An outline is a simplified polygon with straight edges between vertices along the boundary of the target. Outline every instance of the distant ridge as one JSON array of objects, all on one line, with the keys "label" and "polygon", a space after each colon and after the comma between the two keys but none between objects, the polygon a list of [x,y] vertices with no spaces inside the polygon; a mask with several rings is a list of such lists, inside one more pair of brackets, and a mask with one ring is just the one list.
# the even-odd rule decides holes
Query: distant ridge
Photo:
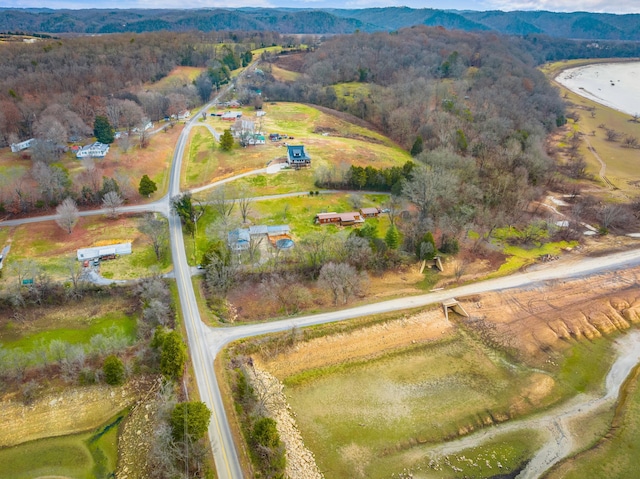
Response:
[{"label": "distant ridge", "polygon": [[231,9],[213,8],[193,10],[163,9],[117,9],[56,10],[44,8],[0,8],[0,31],[16,31],[59,34],[66,33],[91,34],[133,32],[202,30],[242,30],[275,31],[280,33],[331,34],[382,31],[390,31],[421,24],[470,31],[494,31],[498,33],[517,35],[544,34],[552,37],[591,40],[623,40],[640,41],[640,14],[619,15],[583,12],[561,13],[542,11],[467,11],[387,7],[363,9],[330,9],[248,8]]}]

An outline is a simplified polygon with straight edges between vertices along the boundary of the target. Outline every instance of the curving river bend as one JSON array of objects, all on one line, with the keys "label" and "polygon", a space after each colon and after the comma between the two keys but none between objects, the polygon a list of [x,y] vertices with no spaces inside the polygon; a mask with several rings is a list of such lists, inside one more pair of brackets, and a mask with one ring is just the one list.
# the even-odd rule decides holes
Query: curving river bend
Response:
[{"label": "curving river bend", "polygon": [[541,415],[523,420],[505,423],[481,430],[476,433],[431,449],[428,453],[432,456],[452,455],[469,448],[477,446],[500,435],[520,430],[535,430],[544,434],[545,440],[543,446],[539,449],[523,471],[518,475],[516,479],[531,479],[539,477],[552,466],[569,455],[574,448],[573,435],[579,432],[571,429],[571,425],[580,424],[575,420],[588,416],[598,409],[611,405],[617,400],[624,382],[632,371],[640,362],[640,331],[634,330],[615,340],[617,358],[606,376],[605,385],[605,394],[598,397],[582,394],[563,404]]}]

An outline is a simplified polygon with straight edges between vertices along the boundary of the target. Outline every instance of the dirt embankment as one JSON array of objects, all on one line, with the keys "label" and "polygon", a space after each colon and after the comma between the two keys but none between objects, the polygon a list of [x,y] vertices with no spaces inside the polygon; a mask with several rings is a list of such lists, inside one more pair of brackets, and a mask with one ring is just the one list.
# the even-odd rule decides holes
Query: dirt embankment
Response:
[{"label": "dirt embankment", "polygon": [[640,269],[636,268],[576,279],[560,280],[543,283],[531,288],[501,291],[468,298],[458,298],[472,317],[466,322],[470,327],[479,329],[501,345],[516,349],[524,358],[538,362],[547,360],[549,350],[564,349],[570,340],[589,340],[616,332],[629,329],[632,324],[640,323],[640,287],[638,280]]},{"label": "dirt embankment", "polygon": [[155,428],[158,421],[158,411],[161,406],[157,393],[162,383],[160,380],[152,384],[147,393],[136,402],[121,427],[118,446],[119,452],[118,466],[115,475],[116,479],[142,479],[150,477],[153,466],[149,461],[149,453]]},{"label": "dirt embankment", "polygon": [[79,387],[67,388],[61,392],[49,393],[38,399],[31,405],[26,405],[14,399],[6,399],[0,403],[0,447],[12,446],[29,441],[47,437],[67,435],[92,429],[106,421],[120,411],[132,405],[145,389],[149,388],[148,379],[129,381],[126,385],[120,387],[102,386]]}]

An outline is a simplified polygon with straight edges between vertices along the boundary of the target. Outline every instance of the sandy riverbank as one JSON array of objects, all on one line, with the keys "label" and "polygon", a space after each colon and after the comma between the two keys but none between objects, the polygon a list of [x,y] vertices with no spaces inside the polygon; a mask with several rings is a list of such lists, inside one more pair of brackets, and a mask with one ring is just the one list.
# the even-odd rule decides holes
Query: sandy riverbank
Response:
[{"label": "sandy riverbank", "polygon": [[640,62],[630,62],[628,63],[599,63],[572,68],[562,71],[554,80],[575,93],[609,107],[631,115],[640,114]]}]

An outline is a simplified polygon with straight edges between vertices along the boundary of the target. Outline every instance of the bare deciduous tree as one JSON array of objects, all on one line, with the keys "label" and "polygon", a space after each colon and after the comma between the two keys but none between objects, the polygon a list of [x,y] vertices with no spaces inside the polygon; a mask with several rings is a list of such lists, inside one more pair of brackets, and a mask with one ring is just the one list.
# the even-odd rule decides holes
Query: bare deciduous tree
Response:
[{"label": "bare deciduous tree", "polygon": [[338,305],[341,299],[344,305],[353,295],[361,293],[366,277],[366,273],[358,273],[354,267],[345,263],[337,263],[329,262],[322,267],[318,278],[318,282],[332,293],[334,305]]},{"label": "bare deciduous tree", "polygon": [[81,298],[83,294],[84,272],[81,263],[74,258],[70,257],[65,260],[65,265],[67,270],[69,274],[70,285],[71,287],[68,291],[68,295],[75,299]]},{"label": "bare deciduous tree", "polygon": [[117,218],[119,214],[118,209],[122,205],[124,201],[118,193],[114,191],[108,191],[103,197],[102,203],[104,208],[107,209],[107,216],[111,218]]},{"label": "bare deciduous tree", "polygon": [[164,253],[166,247],[168,236],[168,227],[166,222],[158,218],[153,214],[147,214],[144,218],[138,229],[147,237],[152,246],[158,262],[160,260]]},{"label": "bare deciduous tree", "polygon": [[297,313],[304,305],[310,301],[311,297],[309,290],[300,283],[300,279],[296,275],[275,273],[270,275],[262,281],[261,287],[265,295],[270,299],[278,304],[286,316],[287,315]]},{"label": "bare deciduous tree", "polygon": [[607,205],[600,209],[598,213],[598,218],[603,228],[616,227],[621,227],[633,220],[633,216],[626,206],[612,204],[611,205]]},{"label": "bare deciduous tree", "polygon": [[391,195],[387,201],[383,205],[389,218],[391,224],[394,226],[398,216],[402,211],[404,206],[404,202],[401,196],[395,195]]},{"label": "bare deciduous tree", "polygon": [[247,223],[247,218],[251,208],[251,204],[253,200],[251,196],[250,197],[250,192],[248,188],[244,187],[239,190],[238,199],[237,199],[240,212],[242,217],[243,223]]},{"label": "bare deciduous tree", "polygon": [[77,223],[79,216],[79,212],[75,202],[72,198],[68,197],[56,208],[57,215],[56,222],[59,226],[70,234]]},{"label": "bare deciduous tree", "polygon": [[219,214],[223,221],[227,222],[226,221],[232,212],[236,202],[236,198],[230,198],[225,185],[219,187],[214,189],[211,194],[209,200],[215,211]]},{"label": "bare deciduous tree", "polygon": [[462,277],[466,272],[469,264],[468,260],[463,258],[459,258],[454,261],[453,266],[453,272],[457,283],[459,283]]}]

